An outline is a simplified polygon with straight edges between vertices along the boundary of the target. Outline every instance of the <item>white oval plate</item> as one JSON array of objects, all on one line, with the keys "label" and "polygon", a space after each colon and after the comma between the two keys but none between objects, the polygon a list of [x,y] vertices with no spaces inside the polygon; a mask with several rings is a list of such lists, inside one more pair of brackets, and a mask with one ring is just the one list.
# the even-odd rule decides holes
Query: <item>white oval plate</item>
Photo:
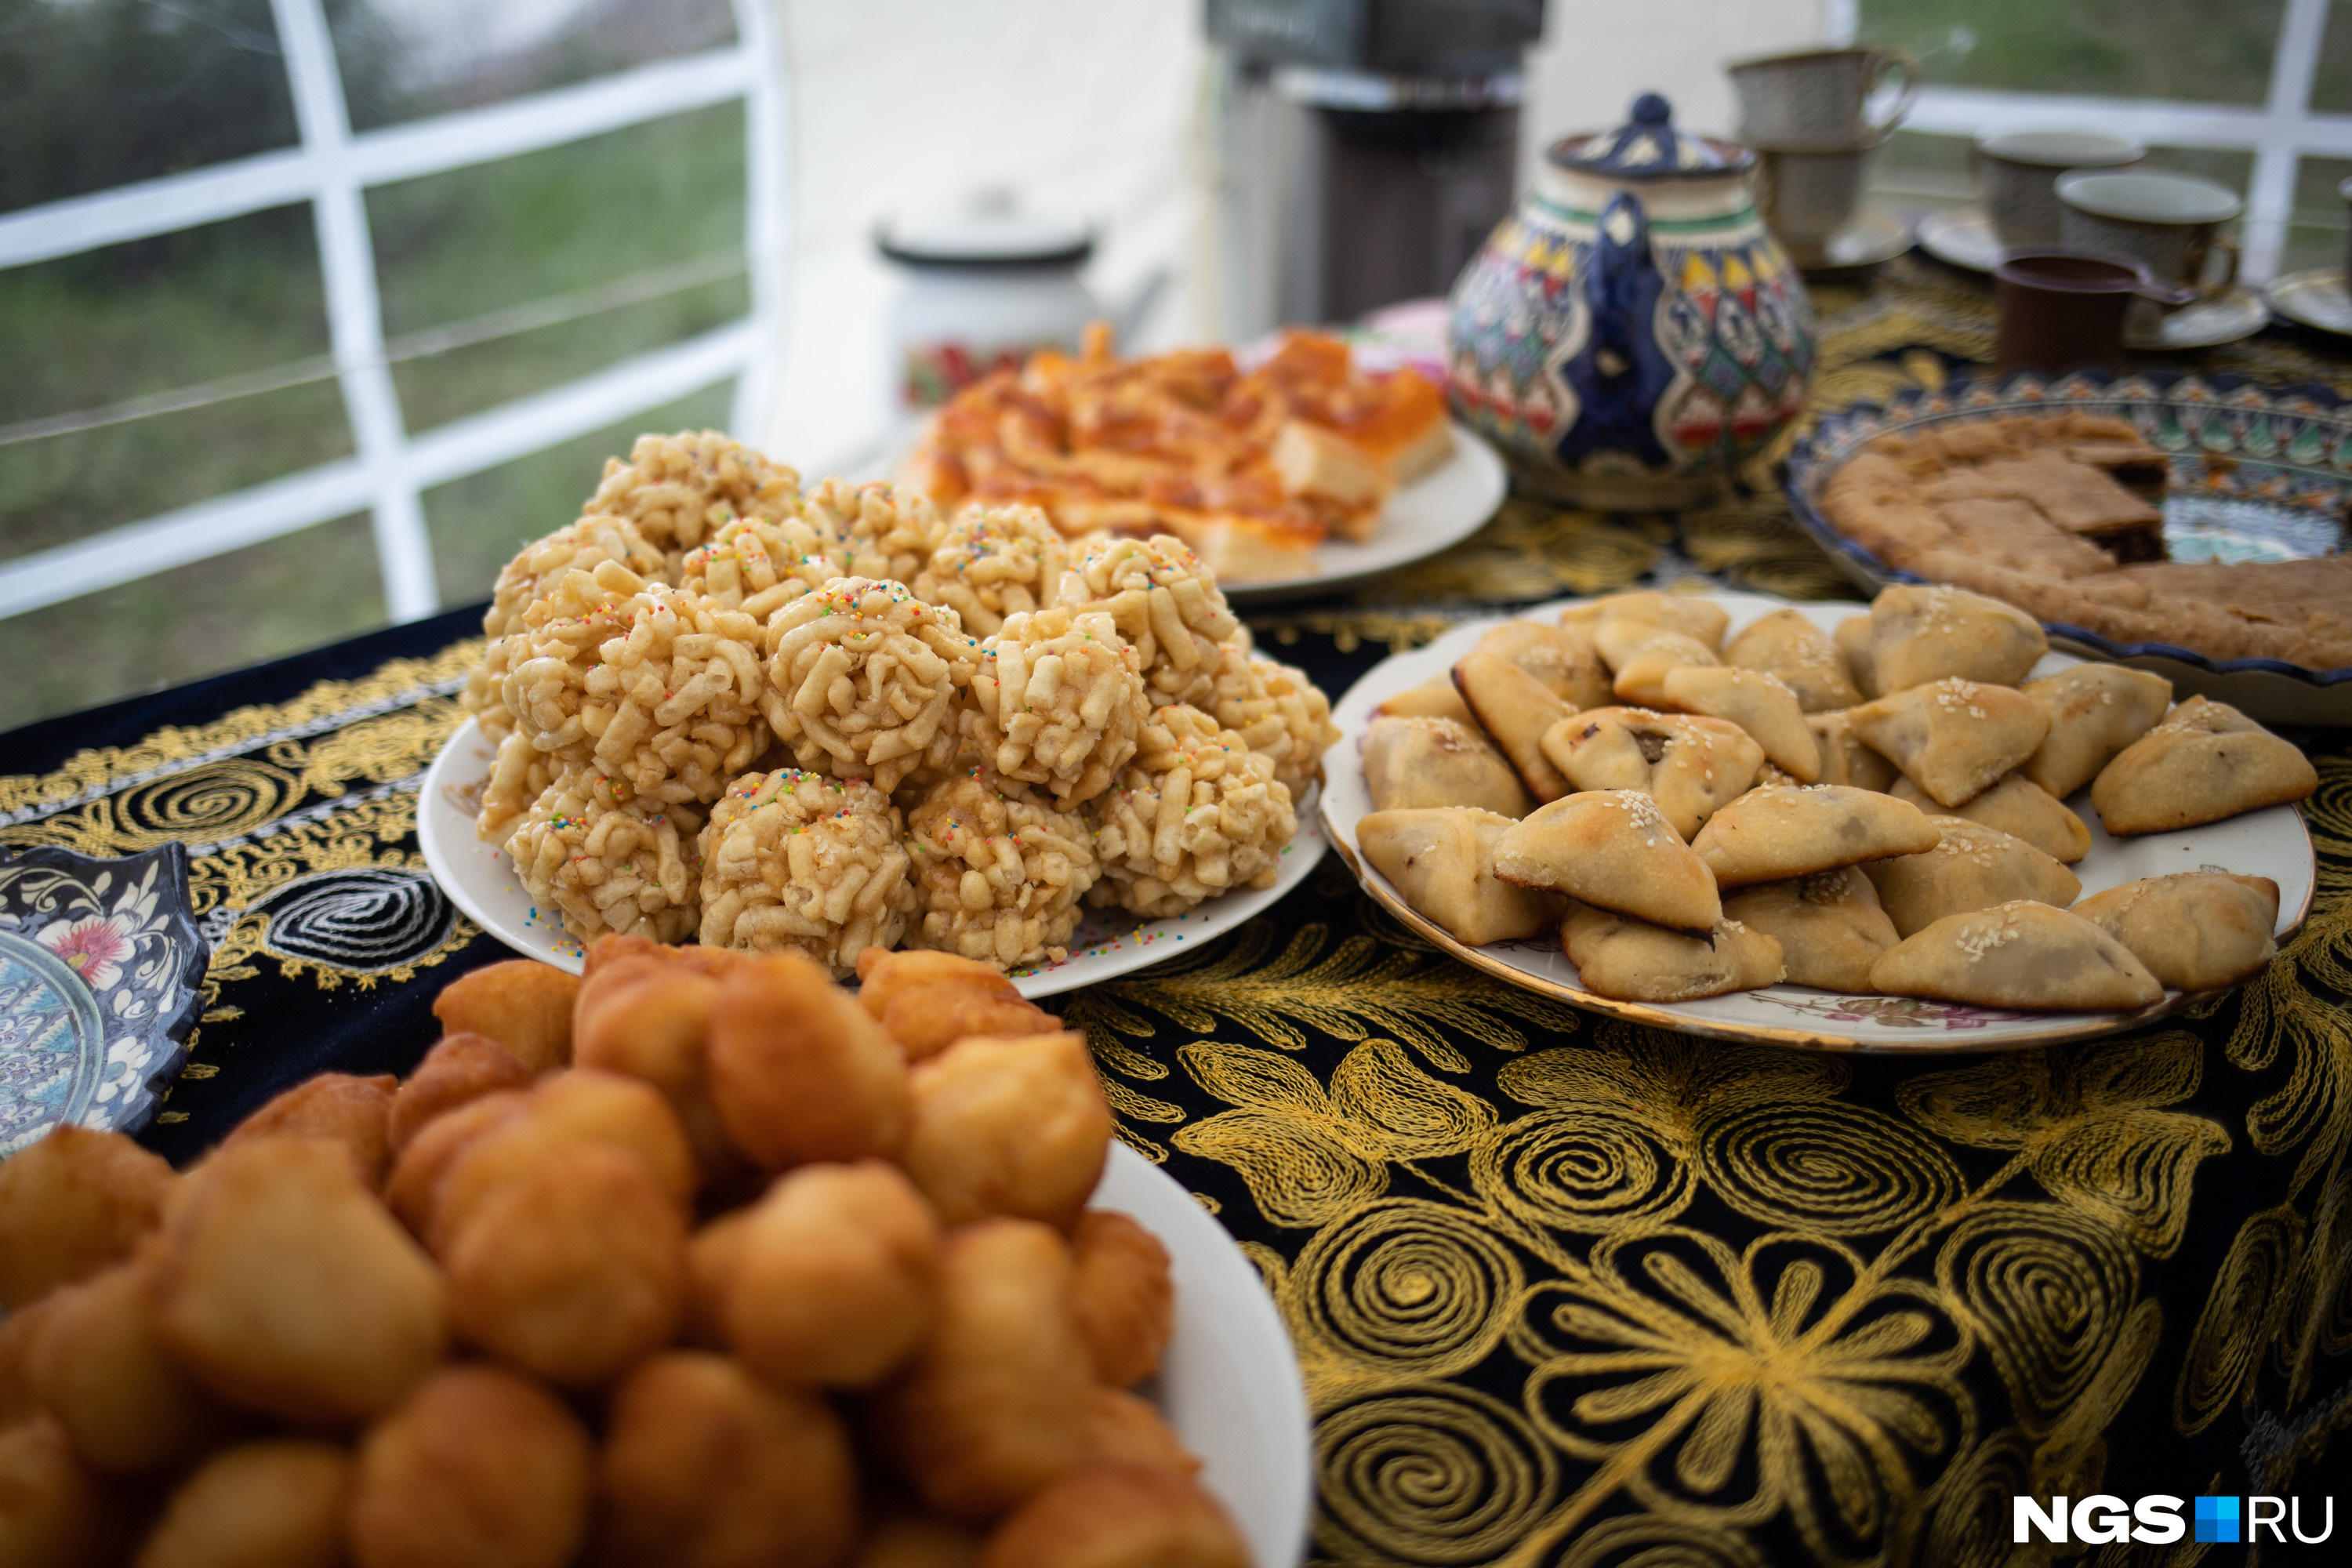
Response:
[{"label": "white oval plate", "polygon": [[[560,913],[540,910],[515,875],[504,851],[476,837],[474,823],[480,787],[488,776],[494,752],[470,717],[442,748],[425,775],[418,805],[418,838],[427,866],[442,889],[466,915],[517,952],[579,973],[585,952],[562,927]],[[1017,973],[1013,977],[1023,996],[1036,999],[1129,973],[1232,929],[1267,908],[1302,880],[1328,847],[1312,785],[1297,806],[1297,834],[1282,852],[1277,881],[1272,889],[1239,890],[1212,899],[1181,916],[1146,921],[1115,911],[1087,910],[1080,921],[1066,961]]]},{"label": "white oval plate", "polygon": [[1150,1393],[1188,1447],[1203,1459],[1202,1481],[1227,1509],[1249,1544],[1257,1568],[1291,1568],[1304,1553],[1313,1494],[1311,1423],[1290,1339],[1257,1271],[1227,1234],[1178,1183],[1124,1144],[1115,1142],[1092,1205],[1127,1213],[1160,1238],[1171,1254],[1176,1309],[1175,1332]]},{"label": "white oval plate", "polygon": [[[2176,991],[2150,1009],[2129,1014],[2018,1013],[1916,999],[1849,996],[1787,984],[1683,1003],[1648,1004],[1605,998],[1587,990],[1556,939],[1468,947],[1408,907],[1391,883],[1356,854],[1355,824],[1372,809],[1360,763],[1360,745],[1374,706],[1446,670],[1504,618],[1549,619],[1577,601],[1570,598],[1506,616],[1463,624],[1425,647],[1386,659],[1357,682],[1334,708],[1343,738],[1326,754],[1323,814],[1331,837],[1366,889],[1420,933],[1486,973],[1589,1009],[1706,1036],[1821,1049],[1948,1052],[2040,1046],[2116,1032],[2180,1009],[2192,998]],[[2088,895],[2137,879],[2210,867],[2273,879],[2280,887],[2280,940],[2300,925],[2310,910],[2315,881],[2315,858],[2301,816],[2293,805],[2273,807],[2182,832],[2117,839],[2106,835],[2084,790],[2068,802],[2090,830],[2093,847],[2073,869]],[[1730,613],[1728,636],[1773,609],[1794,607],[1826,631],[1863,608],[1852,603],[1794,603],[1758,595],[1722,593],[1705,595]],[[2052,651],[2031,672],[2037,678],[2084,661]]]},{"label": "white oval plate", "polygon": [[1451,426],[1455,443],[1454,456],[1391,498],[1370,539],[1360,544],[1331,538],[1314,551],[1315,573],[1307,576],[1266,582],[1223,584],[1228,601],[1238,606],[1254,607],[1313,595],[1434,555],[1475,533],[1495,513],[1507,495],[1508,479],[1502,459],[1483,437],[1457,422]]}]

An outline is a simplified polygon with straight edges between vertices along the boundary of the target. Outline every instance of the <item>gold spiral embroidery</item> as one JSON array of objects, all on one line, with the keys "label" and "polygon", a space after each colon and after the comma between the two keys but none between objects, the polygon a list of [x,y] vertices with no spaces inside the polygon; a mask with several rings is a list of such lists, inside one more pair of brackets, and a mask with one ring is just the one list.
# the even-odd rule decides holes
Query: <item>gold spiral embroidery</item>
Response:
[{"label": "gold spiral embroidery", "polygon": [[1709,1128],[1698,1152],[1706,1181],[1733,1209],[1759,1222],[1816,1235],[1852,1237],[1888,1231],[1957,1201],[1965,1183],[1955,1163],[1936,1144],[1884,1113],[1843,1104],[1822,1102],[1796,1106],[1761,1106],[1735,1113]]},{"label": "gold spiral embroidery", "polygon": [[1522,1287],[1522,1268],[1512,1252],[1468,1214],[1417,1199],[1397,1198],[1365,1206],[1316,1236],[1297,1259],[1292,1286],[1296,1303],[1317,1349],[1370,1363],[1393,1373],[1443,1377],[1482,1361],[1502,1336]]},{"label": "gold spiral embroidery", "polygon": [[2211,1424],[2236,1396],[2274,1333],[2280,1306],[2296,1274],[2303,1252],[2305,1220],[2291,1207],[2279,1207],[2253,1215],[2240,1230],[2223,1258],[2195,1329],[2176,1384],[2173,1404],[2175,1426],[2191,1436]]},{"label": "gold spiral embroidery", "polygon": [[1417,1392],[1375,1396],[1326,1414],[1318,1427],[1318,1493],[1325,1517],[1317,1535],[1327,1554],[1345,1560],[1467,1564],[1494,1561],[1515,1544],[1549,1512],[1559,1485],[1557,1460],[1549,1448],[1512,1408],[1474,1388],[1433,1386]]},{"label": "gold spiral embroidery", "polygon": [[1288,1227],[1313,1227],[1340,1218],[1386,1190],[1386,1167],[1366,1158],[1322,1124],[1307,1118],[1252,1109],[1226,1111],[1179,1130],[1170,1141],[1180,1152],[1228,1164],[1241,1175],[1261,1214],[1273,1225]]},{"label": "gold spiral embroidery", "polygon": [[2047,1204],[1990,1204],[1966,1218],[1944,1243],[1937,1260],[1937,1283],[1948,1300],[1965,1300],[2010,1392],[2021,1426],[2036,1437],[2046,1436],[2083,1394],[2110,1356],[2137,1289],[2137,1269],[2131,1254],[2107,1230],[2070,1209]]},{"label": "gold spiral embroidery", "polygon": [[1769,1560],[1746,1537],[1711,1522],[1685,1521],[1654,1514],[1606,1519],[1578,1533],[1566,1554],[1559,1560],[1559,1568],[1768,1568]]},{"label": "gold spiral embroidery", "polygon": [[1482,1195],[1534,1224],[1585,1233],[1603,1233],[1680,1213],[1689,1198],[1692,1173],[1673,1146],[1642,1121],[1608,1105],[1565,1105],[1531,1114],[1496,1131],[1471,1152],[1471,1180]]},{"label": "gold spiral embroidery", "polygon": [[2030,1443],[2014,1427],[2000,1430],[1970,1447],[1938,1482],[1928,1499],[1925,1549],[1918,1561],[1946,1568],[2008,1568],[2013,1560],[2011,1550],[2012,1499],[2037,1492]]},{"label": "gold spiral embroidery", "polygon": [[117,838],[123,851],[137,852],[176,838],[193,844],[211,843],[253,832],[269,824],[292,804],[303,787],[299,776],[275,766],[246,759],[218,761],[126,792],[117,800]]}]

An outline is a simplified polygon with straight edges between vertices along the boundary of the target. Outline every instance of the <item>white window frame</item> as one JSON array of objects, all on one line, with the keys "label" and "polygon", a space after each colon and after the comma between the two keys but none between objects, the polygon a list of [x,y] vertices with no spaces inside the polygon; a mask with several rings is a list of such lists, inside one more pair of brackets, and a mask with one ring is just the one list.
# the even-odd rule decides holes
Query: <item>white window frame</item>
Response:
[{"label": "white window frame", "polygon": [[[730,425],[738,436],[757,428],[771,396],[787,235],[787,121],[765,0],[732,0],[737,43],[494,105],[361,132],[352,132],[321,0],[271,0],[300,139],[296,146],[0,216],[0,268],[27,265],[305,201],[311,205],[324,282],[332,366],[351,424],[354,456],[0,563],[0,617],[11,616],[365,510],[370,513],[387,611],[394,622],[420,619],[440,608],[421,493],[597,429],[732,375],[736,384]],[[711,331],[419,434],[407,431],[388,363],[364,194],[371,186],[490,163],[705,107],[741,100],[746,125],[748,315]]]},{"label": "white window frame", "polygon": [[[2352,160],[2352,115],[2313,112],[2310,97],[2331,0],[2286,0],[2264,102],[2261,108],[1930,86],[1921,89],[1903,125],[1906,130],[1971,137],[2015,129],[2060,126],[2098,129],[2156,146],[2251,153],[2254,160],[2246,196],[2241,274],[2251,284],[2267,283],[2277,272],[2291,221],[2298,163],[2305,155]],[[1832,43],[1851,44],[1858,36],[1860,0],[1825,0],[1824,29]]]}]

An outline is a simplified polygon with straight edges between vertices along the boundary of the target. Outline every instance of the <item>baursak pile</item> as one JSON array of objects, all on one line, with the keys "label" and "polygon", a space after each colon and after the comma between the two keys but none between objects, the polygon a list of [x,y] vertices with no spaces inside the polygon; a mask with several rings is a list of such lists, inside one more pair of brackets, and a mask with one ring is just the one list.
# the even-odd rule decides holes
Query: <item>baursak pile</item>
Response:
[{"label": "baursak pile", "polygon": [[436,1002],[446,1034],[405,1080],[323,1073],[262,1107],[183,1176],[121,1135],[63,1126],[0,1165],[0,1564],[45,1568],[562,1568],[569,1563],[720,1568],[1245,1568],[1249,1555],[1174,1432],[1132,1387],[1155,1372],[1174,1321],[1168,1255],[1134,1220],[1089,1207],[1112,1125],[1086,1047],[986,966],[942,953],[866,953],[855,998],[796,950],[761,957],[607,936],[579,980],[525,960],[473,971]]},{"label": "baursak pile", "polygon": [[1271,886],[1302,795],[1335,735],[1327,698],[1298,670],[1261,656],[1200,558],[1173,536],[1070,542],[1034,506],[972,506],[950,521],[919,494],[831,479],[803,492],[796,475],[712,432],[639,439],[627,463],[614,459],[579,520],[528,546],[500,573],[485,625],[488,649],[463,698],[497,754],[478,801],[478,833],[505,848],[539,908],[584,943],[608,931],[759,952],[795,947],[845,977],[866,947],[940,949],[1011,970],[1061,959],[1086,905],[1162,918],[1233,889]]},{"label": "baursak pile", "polygon": [[2208,868],[2131,882],[2086,898],[2074,871],[2093,838],[2067,800],[2084,790],[2110,837],[2176,831],[2311,795],[2317,774],[2297,748],[2227,706],[2199,697],[2176,704],[2163,678],[2113,664],[2082,664],[2029,680],[2047,645],[2040,626],[2010,605],[1948,586],[1895,586],[1829,634],[1792,608],[1767,614],[1726,640],[1727,613],[1706,599],[1639,592],[1587,602],[1550,624],[1524,619],[1496,626],[1445,675],[1381,704],[1361,744],[1371,811],[1355,827],[1363,856],[1414,910],[1469,946],[1556,936],[1590,992],[1618,999],[1675,1003],[1785,982],[1847,994],[1916,996],[2005,1008],[2127,1010],[2244,980],[2273,957],[2280,890],[2272,880]]}]

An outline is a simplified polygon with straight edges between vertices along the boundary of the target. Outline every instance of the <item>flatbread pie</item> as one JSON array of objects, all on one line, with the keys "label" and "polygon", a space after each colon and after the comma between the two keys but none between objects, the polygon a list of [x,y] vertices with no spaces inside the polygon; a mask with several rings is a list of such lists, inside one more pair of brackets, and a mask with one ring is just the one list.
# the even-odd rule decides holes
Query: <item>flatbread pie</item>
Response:
[{"label": "flatbread pie", "polygon": [[1769,761],[1801,782],[1811,784],[1820,777],[1821,750],[1795,692],[1774,674],[1724,667],[1685,666],[1668,670],[1661,683],[1665,705],[1670,709],[1718,718],[1737,724],[1761,746]]},{"label": "flatbread pie", "polygon": [[2052,725],[2041,747],[2018,770],[2041,788],[2062,801],[2093,780],[2106,763],[2163,719],[2172,698],[2170,682],[2159,676],[2111,663],[2085,662],[2026,684],[2021,689],[2048,713]]},{"label": "flatbread pie", "polygon": [[2131,951],[2164,985],[2188,992],[2229,986],[2260,971],[2277,952],[2273,935],[2279,903],[2279,886],[2269,879],[2198,870],[2129,882],[2082,900],[2072,912],[2096,924]]},{"label": "flatbread pie", "polygon": [[1535,805],[1514,770],[1474,726],[1445,719],[1380,718],[1367,728],[1361,753],[1368,789],[1376,810],[1457,805],[1471,806],[1515,818],[1523,816]]},{"label": "flatbread pie", "polygon": [[2121,942],[2088,920],[2042,903],[2020,900],[1990,909],[1946,916],[1906,938],[1874,963],[1870,989],[1886,994],[1923,997],[2010,1010],[2136,1010],[2161,1002],[2164,987]]},{"label": "flatbread pie", "polygon": [[1473,946],[1539,935],[1550,930],[1559,916],[1559,901],[1555,896],[1498,880],[1493,871],[1494,847],[1504,832],[1516,825],[1508,817],[1472,808],[1446,807],[1371,812],[1359,820],[1355,831],[1362,856],[1390,881],[1412,909],[1443,927],[1457,940]]},{"label": "flatbread pie", "polygon": [[2176,706],[2162,722],[2115,757],[2093,783],[2092,802],[2110,835],[2127,836],[2179,829],[2310,796],[2317,787],[2317,773],[2300,750],[2229,706],[2199,696]]},{"label": "flatbread pie", "polygon": [[1591,710],[1557,722],[1541,739],[1544,752],[1577,790],[1639,790],[1653,797],[1677,835],[1687,843],[1708,816],[1748,790],[1765,759],[1762,748],[1736,724],[1702,716],[1661,714],[1645,709],[1620,707]]},{"label": "flatbread pie", "polygon": [[1466,706],[1538,802],[1553,800],[1570,791],[1567,780],[1541,751],[1540,738],[1553,725],[1576,710],[1535,676],[1499,655],[1474,652],[1456,663],[1451,676]]},{"label": "flatbread pie", "polygon": [[2091,847],[2090,831],[2075,813],[2021,773],[2011,773],[1960,805],[1948,808],[1936,804],[1907,777],[1897,777],[1890,792],[1895,798],[1908,801],[1923,810],[1958,816],[2021,839],[2063,864],[2072,865],[2082,859]]},{"label": "flatbread pie", "polygon": [[1805,713],[1812,713],[1851,707],[1865,700],[1854,684],[1846,660],[1830,637],[1797,608],[1782,608],[1757,619],[1730,640],[1722,652],[1725,663],[1775,675],[1795,692]]},{"label": "flatbread pie", "polygon": [[1915,857],[1937,847],[1941,833],[1917,807],[1888,795],[1846,786],[1826,785],[1753,788],[1713,815],[1698,831],[1692,845],[1722,889],[1776,881],[1889,857]]},{"label": "flatbread pie", "polygon": [[1845,867],[1799,879],[1746,888],[1724,900],[1725,916],[1778,942],[1782,949],[1786,982],[1849,994],[1869,992],[1871,966],[1901,939],[1881,906],[1872,882],[1856,868]]},{"label": "flatbread pie", "polygon": [[1998,686],[2018,685],[2049,647],[2040,623],[2007,604],[1950,586],[1895,584],[1884,589],[1872,603],[1870,647],[1873,668],[1883,691],[1892,692],[1951,677]]},{"label": "flatbread pie", "polygon": [[1898,932],[1906,938],[1948,915],[1992,907],[2017,900],[2032,900],[2064,909],[2080,895],[2081,882],[2071,870],[2032,845],[1986,826],[1954,816],[1937,816],[1927,819],[1941,835],[1938,844],[1924,853],[1873,862],[1864,867]]},{"label": "flatbread pie", "polygon": [[1584,902],[1676,929],[1704,931],[1721,920],[1721,904],[1715,882],[1703,861],[1674,831],[1650,796],[1633,789],[1576,793],[1538,808],[1499,837],[1494,848],[1495,875],[1514,885],[1566,894]]},{"label": "flatbread pie", "polygon": [[1783,952],[1775,939],[1727,919],[1697,934],[1666,929],[1595,908],[1576,904],[1562,925],[1562,945],[1585,988],[1601,995],[1628,1000],[1678,1002],[1776,984],[1783,974]]},{"label": "flatbread pie", "polygon": [[1986,789],[2038,749],[2049,729],[2049,717],[2034,701],[2010,687],[1982,684],[1954,677],[1901,689],[1847,712],[1853,734],[1892,762],[1941,805],[1957,806]]}]

